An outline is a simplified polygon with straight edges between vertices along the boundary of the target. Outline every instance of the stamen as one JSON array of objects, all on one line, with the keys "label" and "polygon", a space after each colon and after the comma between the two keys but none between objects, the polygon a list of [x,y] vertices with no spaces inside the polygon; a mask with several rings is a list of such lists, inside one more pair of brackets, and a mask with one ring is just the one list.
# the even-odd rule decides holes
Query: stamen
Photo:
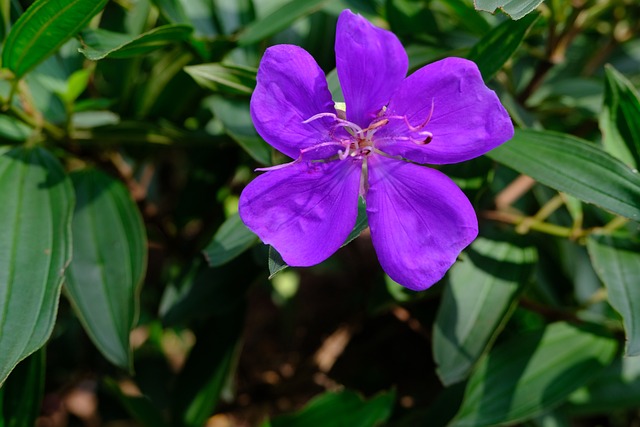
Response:
[{"label": "stamen", "polygon": [[336,126],[339,126],[347,128],[347,130],[351,129],[359,136],[363,135],[364,131],[360,126],[354,123],[338,117],[336,114],[332,113],[324,112],[326,113],[320,113],[313,116],[303,121],[302,123],[306,124],[324,117],[328,117],[332,118],[337,122]]},{"label": "stamen", "polygon": [[390,120],[391,119],[401,119],[403,120],[410,131],[415,132],[419,131],[427,125],[430,121],[432,117],[434,109],[434,99],[432,99],[431,108],[428,117],[420,124],[416,126],[414,126],[410,124],[406,115],[402,116],[388,116]]}]

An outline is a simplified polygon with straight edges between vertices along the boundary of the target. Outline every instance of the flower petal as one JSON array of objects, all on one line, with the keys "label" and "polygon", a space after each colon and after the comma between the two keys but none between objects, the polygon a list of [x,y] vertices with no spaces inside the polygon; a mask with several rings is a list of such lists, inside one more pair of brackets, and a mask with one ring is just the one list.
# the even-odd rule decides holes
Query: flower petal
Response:
[{"label": "flower petal", "polygon": [[[476,65],[471,61],[459,58],[448,58],[421,68],[406,79],[392,97],[386,115],[396,118],[390,120],[388,125],[380,129],[376,135],[376,147],[391,155],[396,155],[418,163],[441,164],[461,162],[481,155],[510,139],[513,135],[513,127],[510,117],[500,102],[496,94],[486,86]],[[425,141],[425,136],[420,131],[428,131],[433,135],[429,144],[420,144],[407,139],[411,137],[416,141]],[[428,119],[428,123],[419,131],[411,132],[406,122],[416,128]]]},{"label": "flower petal", "polygon": [[396,36],[392,33],[374,26],[361,16],[353,14],[350,10],[345,10],[340,14],[337,25],[335,47],[337,70],[346,105],[347,119],[364,128],[368,126],[377,113],[388,103],[390,97],[400,84],[406,75],[408,68],[408,60],[405,50]]},{"label": "flower petal", "polygon": [[478,226],[475,212],[469,201],[460,189],[447,177],[437,170],[386,157],[377,155],[368,157],[369,190],[366,199],[368,217],[373,244],[383,269],[395,281],[412,290],[423,290],[440,280],[455,261],[460,252],[476,238]]},{"label": "flower petal", "polygon": [[322,162],[296,162],[280,169],[270,171],[256,178],[245,188],[240,197],[239,214],[244,223],[266,243],[275,247],[289,265],[296,266],[310,266],[321,262],[330,256],[342,245],[354,226],[356,220],[361,171],[361,162],[349,159],[342,161]]},{"label": "flower petal", "polygon": [[323,72],[310,54],[300,47],[289,45],[277,45],[267,49],[261,61],[257,76],[257,85],[252,95],[250,107],[252,120],[258,133],[273,147],[292,158],[297,158],[302,149],[331,140],[329,130],[335,119],[328,117],[322,117],[305,124],[304,121],[320,113],[336,113],[330,92]]}]

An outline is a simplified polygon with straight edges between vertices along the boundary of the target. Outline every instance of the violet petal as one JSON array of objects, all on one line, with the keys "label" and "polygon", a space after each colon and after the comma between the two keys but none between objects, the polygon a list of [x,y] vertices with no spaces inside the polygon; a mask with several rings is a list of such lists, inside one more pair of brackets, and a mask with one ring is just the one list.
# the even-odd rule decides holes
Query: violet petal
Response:
[{"label": "violet petal", "polygon": [[296,162],[280,169],[270,171],[254,179],[242,192],[239,203],[239,214],[244,223],[266,243],[272,245],[290,266],[310,266],[321,262],[330,256],[342,245],[355,224],[357,215],[358,197],[361,173],[361,162],[348,159],[344,161],[322,162]]},{"label": "violet petal", "polygon": [[320,113],[335,113],[334,104],[323,72],[310,54],[300,47],[291,45],[277,45],[267,49],[260,63],[257,78],[257,85],[253,93],[250,106],[252,119],[258,133],[273,147],[292,158],[297,159],[302,149],[331,140],[329,133],[334,120],[329,117],[323,117],[304,124],[304,121]]},{"label": "violet petal", "polygon": [[388,31],[375,27],[360,15],[356,15],[346,9],[340,14],[337,25],[335,47],[337,70],[342,90],[345,98],[347,119],[364,128],[368,125],[383,106],[387,104],[391,95],[401,83],[408,70],[408,59],[403,47],[395,35]]},{"label": "violet petal", "polygon": [[424,290],[440,280],[455,261],[460,252],[476,238],[478,228],[477,219],[474,210],[466,196],[450,179],[437,170],[377,155],[368,158],[369,189],[366,199],[368,216],[373,244],[383,269],[395,281],[412,290]]},{"label": "violet petal", "polygon": [[[513,135],[513,126],[509,116],[494,92],[486,86],[476,65],[471,61],[459,58],[447,58],[421,68],[406,79],[391,98],[387,112],[387,116],[396,117],[376,134],[378,148],[391,155],[399,156],[418,163],[441,164],[455,163],[468,160],[481,155],[510,139]],[[415,142],[425,139],[425,134],[420,135],[421,130],[432,133],[431,141],[422,145]],[[412,132],[407,126],[407,122],[415,128],[421,125],[431,116],[427,124],[419,131]],[[416,141],[408,140],[409,136]],[[398,117],[406,117],[406,121]]]}]

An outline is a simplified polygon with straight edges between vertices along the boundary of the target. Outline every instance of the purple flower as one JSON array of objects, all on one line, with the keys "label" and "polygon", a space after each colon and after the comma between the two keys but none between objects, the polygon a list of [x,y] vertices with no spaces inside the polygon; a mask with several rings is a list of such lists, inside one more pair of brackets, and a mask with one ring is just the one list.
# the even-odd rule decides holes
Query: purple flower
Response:
[{"label": "purple flower", "polygon": [[338,18],[335,46],[337,69],[347,111],[337,110],[328,89],[324,73],[306,51],[297,46],[279,45],[268,48],[259,67],[257,85],[251,100],[251,115],[258,133],[271,145],[296,161],[268,169],[245,188],[240,198],[239,212],[244,223],[266,243],[275,247],[290,266],[310,266],[324,261],[341,246],[355,225],[359,195],[365,198],[372,241],[383,269],[394,280],[412,290],[423,290],[441,279],[463,249],[476,238],[478,226],[474,209],[460,189],[440,171],[417,164],[446,164],[464,161],[484,154],[512,137],[513,127],[509,117],[494,92],[485,86],[476,65],[466,59],[448,58],[426,66],[406,78],[408,58],[399,40],[391,32],[377,28],[360,16],[346,10]]}]

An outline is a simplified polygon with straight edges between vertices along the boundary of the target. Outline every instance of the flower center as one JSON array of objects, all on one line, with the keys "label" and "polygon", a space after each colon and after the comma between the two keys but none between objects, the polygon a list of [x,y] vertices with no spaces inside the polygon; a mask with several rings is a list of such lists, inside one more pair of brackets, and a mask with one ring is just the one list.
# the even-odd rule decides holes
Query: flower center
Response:
[{"label": "flower center", "polygon": [[[353,122],[347,120],[345,111],[337,108],[335,113],[319,113],[303,121],[304,124],[326,117],[335,120],[330,133],[332,140],[322,143],[316,147],[334,145],[342,146],[342,150],[338,150],[338,158],[342,160],[349,158],[363,159],[375,152],[385,154],[376,148],[376,143],[384,144],[388,142],[404,140],[420,145],[428,144],[433,139],[433,134],[423,129],[429,122],[433,113],[434,105],[432,100],[431,109],[427,117],[419,124],[415,126],[410,124],[407,116],[388,115],[386,106],[383,106],[368,127],[364,128]],[[409,132],[398,135],[388,136],[374,139],[375,133],[388,124],[392,120],[403,120]],[[345,136],[343,132],[338,135],[337,129],[344,129],[349,136]]]}]

